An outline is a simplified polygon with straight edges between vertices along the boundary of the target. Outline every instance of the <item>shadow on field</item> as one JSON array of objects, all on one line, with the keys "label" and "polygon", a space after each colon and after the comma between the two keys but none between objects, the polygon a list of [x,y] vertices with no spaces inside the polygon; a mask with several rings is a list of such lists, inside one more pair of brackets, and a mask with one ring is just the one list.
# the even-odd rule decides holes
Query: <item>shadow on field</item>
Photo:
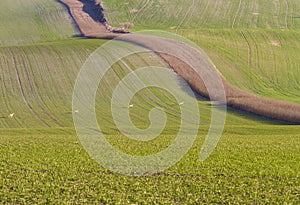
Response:
[{"label": "shadow on field", "polygon": [[96,1],[98,0],[80,0],[80,1],[83,5],[83,11],[87,13],[94,21],[102,23],[106,22],[106,20],[104,16],[104,10],[102,6]]}]

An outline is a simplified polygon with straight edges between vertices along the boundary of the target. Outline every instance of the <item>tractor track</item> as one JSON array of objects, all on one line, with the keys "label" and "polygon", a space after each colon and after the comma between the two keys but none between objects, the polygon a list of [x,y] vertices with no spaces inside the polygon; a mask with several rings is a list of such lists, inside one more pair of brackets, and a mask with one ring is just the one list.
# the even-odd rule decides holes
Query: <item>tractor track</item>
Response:
[{"label": "tractor track", "polygon": [[236,21],[237,18],[241,8],[242,0],[240,0],[239,3],[237,11],[235,14],[232,24],[231,28],[232,26],[232,30],[233,29],[235,25]]},{"label": "tractor track", "polygon": [[[128,69],[128,71],[133,72],[133,70],[131,68],[124,60],[120,59],[120,63]],[[145,94],[142,94],[142,96],[146,98],[149,101],[156,105],[161,106],[158,103]],[[119,75],[119,73],[115,70],[113,68],[114,73],[115,73],[119,80],[122,80],[123,78],[123,77]],[[164,104],[164,102],[160,99],[152,92],[151,93],[153,96],[155,98]],[[132,82],[135,87],[138,88],[139,86],[134,82]],[[141,84],[145,84],[140,80],[137,76],[137,80],[139,80]],[[127,85],[128,88],[131,89],[129,86],[131,85]]]},{"label": "tractor track", "polygon": [[[154,92],[150,91],[153,96],[154,97],[157,101],[156,101],[154,100],[150,97],[144,94],[142,94],[145,98],[154,104],[158,106],[160,106],[166,108],[168,107],[168,104],[167,104],[158,97],[156,95]],[[134,73],[134,72],[131,68],[124,60],[120,59],[120,61],[130,72]],[[139,79],[139,77],[135,74],[133,75],[135,75],[137,80],[142,84],[145,85],[143,81]],[[133,82],[133,84],[137,87],[139,86]],[[120,78],[121,81],[123,79],[119,77],[121,76],[117,76]],[[158,101],[162,104],[160,104],[157,102]]]},{"label": "tractor track", "polygon": [[245,41],[246,41],[248,50],[248,66],[251,66],[251,60],[252,56],[251,43],[250,45],[249,41],[245,35],[243,31],[240,31],[241,34]]},{"label": "tractor track", "polygon": [[[12,76],[13,76],[13,73],[10,72],[14,72],[10,70],[12,69],[7,69],[8,74],[9,73],[8,77],[9,75],[9,80],[6,81],[8,82],[3,81],[4,87],[4,88],[8,88],[9,85],[7,84],[13,84],[14,81],[15,83],[15,81]],[[12,106],[11,105],[8,100],[4,100],[6,106],[8,110],[8,112],[10,112],[14,110]],[[8,68],[10,67],[10,63],[7,58],[8,57],[4,57],[6,63],[6,67]],[[9,99],[9,95],[8,97],[7,92],[3,92],[2,94],[3,94],[4,99]],[[16,121],[19,126],[23,125],[22,124],[22,122],[17,118],[15,118]],[[5,114],[4,118],[8,118],[8,116],[6,115]],[[9,113],[5,113],[7,114]]]},{"label": "tractor track", "polygon": [[20,75],[16,59],[13,51],[11,50],[13,49],[9,49],[9,51],[11,54],[13,60],[14,66],[15,71],[19,87],[22,97],[23,100],[25,104],[35,117],[45,126],[49,128],[51,127],[47,122],[46,123],[33,108],[26,98],[24,89]]},{"label": "tractor track", "polygon": [[289,7],[288,0],[285,0],[286,7],[285,18],[285,29],[288,29],[288,21]]},{"label": "tractor track", "polygon": [[[142,8],[139,9],[139,10],[132,19],[133,23],[136,19],[136,17],[137,19],[141,12],[144,12],[145,9],[149,6],[151,6],[151,5],[153,2],[154,1],[148,0],[147,0],[145,4],[144,2],[144,6],[143,4]],[[151,4],[149,5],[150,2]]]},{"label": "tractor track", "polygon": [[179,28],[183,25],[184,21],[186,20],[188,15],[192,13],[191,10],[196,8],[194,8],[195,2],[195,0],[193,0],[192,4],[191,5],[185,14],[181,21],[178,25],[176,29],[176,33],[178,33]]},{"label": "tractor track", "polygon": [[33,87],[31,82],[30,77],[27,66],[25,60],[24,53],[23,55],[22,51],[18,50],[21,58],[22,63],[26,76],[27,82],[29,86],[31,95],[32,95],[33,99],[36,104],[46,116],[50,118],[57,126],[62,127],[64,126],[59,122],[51,115],[50,115],[40,103],[39,100],[38,100]]}]

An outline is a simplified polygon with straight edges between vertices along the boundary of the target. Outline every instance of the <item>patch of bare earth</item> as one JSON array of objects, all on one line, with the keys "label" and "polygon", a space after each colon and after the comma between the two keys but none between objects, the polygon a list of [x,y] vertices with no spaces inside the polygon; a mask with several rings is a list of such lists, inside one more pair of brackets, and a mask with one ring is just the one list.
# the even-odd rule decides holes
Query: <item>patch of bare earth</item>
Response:
[{"label": "patch of bare earth", "polygon": [[275,40],[271,40],[271,44],[274,46],[279,47],[281,47],[281,43],[280,42]]},{"label": "patch of bare earth", "polygon": [[[94,9],[90,2],[94,2],[93,1],[85,0],[58,0],[69,8],[69,11],[77,25],[82,35],[86,37],[97,38],[111,39],[116,37],[119,35],[117,34],[112,32],[107,29],[105,25],[98,20],[95,17],[97,13]],[[95,3],[93,4],[96,4],[96,0]]]},{"label": "patch of bare earth", "polygon": [[[300,105],[298,104],[260,97],[242,90],[230,84],[225,78],[221,77],[223,82],[227,100],[227,105],[231,106],[231,107],[262,116],[277,120],[298,124],[300,124]],[[209,94],[204,82],[189,65],[177,58],[163,53],[158,52],[160,44],[159,41],[163,41],[163,39],[156,41],[151,40],[147,37],[143,37],[140,35],[129,34],[131,35],[122,35],[123,40],[129,41],[146,47],[157,53],[164,61],[168,63],[171,68],[185,79],[192,88],[203,96],[209,98]],[[71,14],[76,22],[80,30],[84,36],[88,37],[109,39],[120,36],[120,34],[116,34],[106,29],[104,25],[96,21],[91,16],[92,9],[86,10],[84,12],[84,7],[83,0],[61,0],[64,4],[68,6]],[[182,49],[190,56],[197,55],[193,53],[193,49]],[[176,47],[178,43],[177,41],[168,39],[168,41]],[[271,44],[275,46],[281,46],[280,42],[272,41]],[[216,80],[209,77],[209,73],[206,74],[210,82]],[[202,58],[200,56],[193,56],[196,57]],[[201,68],[205,70],[205,67]]]}]

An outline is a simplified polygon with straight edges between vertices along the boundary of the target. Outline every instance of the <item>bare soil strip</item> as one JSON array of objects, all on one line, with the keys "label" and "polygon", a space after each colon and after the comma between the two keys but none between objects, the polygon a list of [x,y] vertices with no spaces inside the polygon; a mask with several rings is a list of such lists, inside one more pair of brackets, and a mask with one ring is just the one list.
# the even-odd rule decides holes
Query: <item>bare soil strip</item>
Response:
[{"label": "bare soil strip", "polygon": [[[260,97],[242,90],[230,84],[226,79],[222,77],[227,99],[227,105],[232,107],[238,109],[261,116],[294,124],[300,124],[300,105],[298,104]],[[72,15],[83,35],[87,37],[111,39],[120,35],[107,30],[104,25],[94,20],[90,14],[91,10],[84,10],[84,0],[59,0],[69,7],[71,15]],[[172,69],[184,78],[193,89],[203,96],[209,98],[209,94],[203,81],[190,66],[173,56],[171,56],[161,53],[156,52]],[[127,41],[141,45],[154,51],[157,51],[158,45],[145,37],[145,39],[139,35],[129,34],[131,35],[122,35],[122,38]],[[175,45],[179,42],[173,41],[174,45]],[[186,52],[190,52],[191,55],[193,51],[184,51]],[[214,81],[214,78],[209,80]]]},{"label": "bare soil strip", "polygon": [[85,0],[58,0],[69,8],[69,11],[75,21],[83,36],[93,38],[97,38],[110,39],[114,38],[118,36],[119,35],[108,30],[107,29],[104,24],[99,21],[95,16],[95,12],[91,6],[91,1]]}]

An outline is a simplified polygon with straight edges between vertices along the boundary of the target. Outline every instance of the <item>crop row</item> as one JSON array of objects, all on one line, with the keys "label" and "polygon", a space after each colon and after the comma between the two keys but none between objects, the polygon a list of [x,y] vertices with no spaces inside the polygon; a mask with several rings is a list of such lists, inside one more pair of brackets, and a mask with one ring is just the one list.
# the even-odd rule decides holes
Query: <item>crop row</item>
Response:
[{"label": "crop row", "polygon": [[103,0],[104,4],[107,8],[107,15],[112,24],[118,26],[120,21],[133,23],[139,28],[156,28],[163,29],[194,28],[256,28],[279,29],[295,29],[299,28],[300,22],[299,4],[297,0],[279,0],[271,2],[264,0],[247,1],[223,0],[214,1],[204,0],[191,0],[185,1],[181,0],[171,1],[120,1],[118,0],[108,1]]},{"label": "crop row", "polygon": [[299,74],[300,76],[298,63],[299,55],[298,51],[300,47],[299,40],[299,32],[295,31],[286,31],[238,30],[234,31],[230,30],[212,30],[185,31],[181,33],[184,36],[188,37],[202,47],[208,54],[212,60],[228,81],[241,88],[259,95],[299,103]]}]

